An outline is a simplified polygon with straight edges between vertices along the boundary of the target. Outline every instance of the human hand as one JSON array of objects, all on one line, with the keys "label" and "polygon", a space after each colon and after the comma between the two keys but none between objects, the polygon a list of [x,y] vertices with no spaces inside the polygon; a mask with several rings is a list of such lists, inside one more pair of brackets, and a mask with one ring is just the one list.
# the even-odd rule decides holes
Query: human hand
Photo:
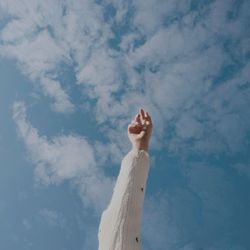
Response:
[{"label": "human hand", "polygon": [[128,126],[128,135],[129,139],[131,142],[134,149],[148,151],[149,143],[150,138],[152,133],[152,121],[150,115],[142,109],[140,109],[140,112],[136,115],[134,119]]}]

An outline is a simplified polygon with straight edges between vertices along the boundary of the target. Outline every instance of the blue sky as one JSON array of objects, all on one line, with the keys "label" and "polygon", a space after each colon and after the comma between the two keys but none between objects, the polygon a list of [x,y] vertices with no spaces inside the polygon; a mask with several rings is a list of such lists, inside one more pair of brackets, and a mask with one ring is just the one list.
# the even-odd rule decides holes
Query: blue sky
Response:
[{"label": "blue sky", "polygon": [[0,163],[0,235],[1,249],[8,250],[46,249],[61,250],[97,250],[97,230],[101,213],[109,201],[122,158],[130,148],[125,128],[139,108],[143,107],[152,114],[154,128],[150,150],[151,166],[143,215],[142,232],[143,250],[250,250],[249,232],[250,228],[250,87],[250,2],[246,0],[235,1],[229,0],[206,1],[190,0],[181,1],[167,0],[97,0],[52,0],[0,0]]}]

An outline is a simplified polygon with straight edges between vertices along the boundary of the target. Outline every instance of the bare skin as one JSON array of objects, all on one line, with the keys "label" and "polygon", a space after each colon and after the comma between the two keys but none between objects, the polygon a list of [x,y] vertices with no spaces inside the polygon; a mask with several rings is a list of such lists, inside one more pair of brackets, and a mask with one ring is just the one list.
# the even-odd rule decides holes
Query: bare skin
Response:
[{"label": "bare skin", "polygon": [[143,150],[148,151],[149,143],[152,132],[152,121],[150,115],[142,109],[140,109],[140,110],[136,115],[134,119],[128,126],[128,136],[130,141],[131,141],[133,149],[139,150]]}]

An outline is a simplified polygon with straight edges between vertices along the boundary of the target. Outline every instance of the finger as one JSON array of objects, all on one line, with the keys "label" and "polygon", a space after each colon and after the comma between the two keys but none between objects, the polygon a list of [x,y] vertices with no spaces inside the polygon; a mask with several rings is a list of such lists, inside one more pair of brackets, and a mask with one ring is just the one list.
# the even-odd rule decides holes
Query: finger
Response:
[{"label": "finger", "polygon": [[140,112],[140,114],[143,120],[145,117],[145,113],[143,109],[141,107]]},{"label": "finger", "polygon": [[150,116],[148,112],[146,112],[145,119],[151,123],[152,121]]},{"label": "finger", "polygon": [[140,114],[137,114],[135,119],[137,120],[135,121],[139,123],[140,126],[141,124]]},{"label": "finger", "polygon": [[135,131],[135,126],[130,124],[131,125],[129,125],[127,130],[129,134],[136,132]]},{"label": "finger", "polygon": [[136,122],[138,114],[136,114],[133,120],[132,121],[132,122]]},{"label": "finger", "polygon": [[138,125],[138,123],[133,123],[135,124],[129,124],[128,127],[128,132],[133,134],[137,134],[140,133],[141,129],[141,125]]},{"label": "finger", "polygon": [[142,121],[146,120],[145,119],[145,113],[143,109],[140,109],[140,113]]},{"label": "finger", "polygon": [[146,132],[147,131],[143,130],[138,134],[138,139],[141,139],[145,136]]},{"label": "finger", "polygon": [[138,126],[138,123],[133,121],[129,124],[128,123],[128,127],[134,127]]}]

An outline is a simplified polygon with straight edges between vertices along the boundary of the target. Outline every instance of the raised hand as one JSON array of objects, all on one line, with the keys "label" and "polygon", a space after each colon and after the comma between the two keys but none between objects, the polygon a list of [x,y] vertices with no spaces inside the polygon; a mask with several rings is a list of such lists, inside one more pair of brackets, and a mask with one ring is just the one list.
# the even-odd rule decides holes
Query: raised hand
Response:
[{"label": "raised hand", "polygon": [[131,142],[134,149],[140,150],[140,149],[148,151],[149,143],[150,138],[152,133],[152,121],[150,115],[142,109],[141,108],[139,112],[128,126],[128,136]]}]

